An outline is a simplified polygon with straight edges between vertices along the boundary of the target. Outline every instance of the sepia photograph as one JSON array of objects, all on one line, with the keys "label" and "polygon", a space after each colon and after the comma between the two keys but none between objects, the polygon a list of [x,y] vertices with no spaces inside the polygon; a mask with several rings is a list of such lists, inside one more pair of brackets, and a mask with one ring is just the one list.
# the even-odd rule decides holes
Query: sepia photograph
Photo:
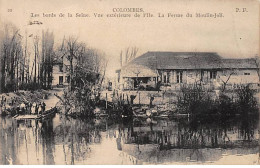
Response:
[{"label": "sepia photograph", "polygon": [[103,0],[0,0],[0,165],[207,165],[260,165],[260,132],[259,125],[260,86],[259,27],[260,5],[259,0]]}]

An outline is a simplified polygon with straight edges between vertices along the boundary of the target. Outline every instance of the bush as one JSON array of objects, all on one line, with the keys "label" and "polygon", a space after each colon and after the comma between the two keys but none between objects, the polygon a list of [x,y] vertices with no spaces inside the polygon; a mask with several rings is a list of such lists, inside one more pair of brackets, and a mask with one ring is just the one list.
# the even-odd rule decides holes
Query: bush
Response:
[{"label": "bush", "polygon": [[29,90],[34,91],[35,90],[42,89],[42,86],[40,84],[34,83],[24,83],[20,85],[19,88],[19,89],[24,90]]},{"label": "bush", "polygon": [[237,96],[236,103],[236,107],[237,105],[238,109],[241,114],[254,113],[254,114],[258,113],[258,106],[256,98],[253,96],[256,94],[256,90],[252,89],[251,89],[249,85],[240,85],[235,91],[235,92]]},{"label": "bush", "polygon": [[254,96],[257,91],[252,89],[247,85],[240,85],[234,90],[235,94],[235,101],[231,97],[231,92],[226,93],[222,92],[219,97],[214,100],[210,94],[210,92],[206,91],[199,85],[187,86],[181,86],[181,90],[177,98],[178,98],[177,105],[177,112],[186,114],[188,113],[194,115],[212,115],[219,114],[223,116],[233,116],[237,114],[241,115],[254,114],[258,114],[258,106],[256,98]]},{"label": "bush", "polygon": [[179,94],[177,97],[177,111],[180,113],[199,114],[207,114],[212,111],[212,107],[213,102],[210,98],[210,97],[209,93],[203,90],[201,86],[197,85],[183,85]]},{"label": "bush", "polygon": [[223,93],[221,93],[216,102],[217,113],[223,115],[234,115],[236,113],[236,109],[235,105],[233,101],[230,97]]}]

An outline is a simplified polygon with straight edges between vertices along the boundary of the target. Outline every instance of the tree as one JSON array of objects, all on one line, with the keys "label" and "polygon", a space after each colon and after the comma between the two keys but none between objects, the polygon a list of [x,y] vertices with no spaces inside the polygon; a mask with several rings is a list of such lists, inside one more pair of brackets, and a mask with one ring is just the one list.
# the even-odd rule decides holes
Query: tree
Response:
[{"label": "tree", "polygon": [[48,30],[42,32],[42,47],[41,64],[40,79],[41,85],[44,88],[50,88],[52,83],[52,79],[53,61],[54,52],[53,50],[54,40],[54,36],[52,32],[49,32]]},{"label": "tree", "polygon": [[[1,48],[0,58],[1,62],[0,78],[1,80],[0,88],[0,92],[13,91],[16,89],[16,82],[18,82],[19,76],[19,66],[22,55],[21,38],[19,34],[19,29],[18,29],[14,26],[11,24],[5,24],[2,31],[2,36],[0,40]],[[17,76],[14,75],[17,74]]]},{"label": "tree", "polygon": [[125,61],[124,64],[126,64],[131,61],[135,58],[136,58],[137,54],[139,49],[138,48],[134,46],[135,47],[128,47],[123,51],[122,49],[120,52],[120,64],[122,68],[123,64],[123,56]]},{"label": "tree", "polygon": [[222,91],[223,93],[226,89],[226,87],[231,77],[231,76],[235,74],[235,69],[230,69],[228,72],[227,70],[221,78],[221,76],[219,77],[221,80],[223,84],[222,85]]},{"label": "tree", "polygon": [[[53,34],[48,31],[43,31],[42,46],[42,55],[39,51],[40,43],[40,37],[36,35],[33,40],[34,58],[30,63],[30,52],[28,52],[27,40],[27,32],[25,32],[25,45],[23,40],[22,42],[23,37],[20,33],[20,30],[16,28],[13,24],[9,23],[0,27],[0,66],[0,93],[4,92],[15,91],[19,89],[35,89],[40,87],[38,86],[42,86],[50,88],[52,79],[52,73],[53,51],[54,38]],[[31,33],[28,37],[34,37]],[[29,82],[33,81],[33,83]],[[34,86],[33,88],[30,86]],[[28,69],[31,68],[31,70]],[[31,75],[28,74],[31,73]]]},{"label": "tree", "polygon": [[66,102],[66,113],[70,113],[80,115],[92,115],[92,110],[99,101],[100,93],[100,89],[105,75],[107,64],[104,53],[96,49],[88,48],[85,43],[79,42],[75,37],[70,37],[67,39],[64,38],[64,42],[62,44],[58,55],[60,55],[64,61],[69,63],[69,67],[70,80],[69,89],[64,94],[62,102]]},{"label": "tree", "polygon": [[260,61],[259,56],[256,55],[254,60],[257,68],[257,72],[259,81],[260,83]]}]

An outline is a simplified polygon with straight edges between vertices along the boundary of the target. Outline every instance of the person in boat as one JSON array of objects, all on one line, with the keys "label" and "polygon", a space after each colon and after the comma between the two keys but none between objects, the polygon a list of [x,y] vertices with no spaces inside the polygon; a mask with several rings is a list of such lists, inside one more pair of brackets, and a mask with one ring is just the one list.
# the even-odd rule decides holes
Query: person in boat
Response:
[{"label": "person in boat", "polygon": [[46,106],[45,102],[42,102],[42,113],[45,112],[45,108]]},{"label": "person in boat", "polygon": [[20,106],[20,110],[22,114],[25,114],[25,110],[26,106],[24,102],[22,102]]},{"label": "person in boat", "polygon": [[11,105],[13,106],[15,102],[15,101],[12,97],[11,99]]},{"label": "person in boat", "polygon": [[37,106],[36,102],[33,102],[32,106],[31,111],[32,114],[36,114],[36,106]]},{"label": "person in boat", "polygon": [[28,102],[26,101],[24,102],[25,106],[24,108],[25,110],[24,111],[26,115],[28,112]]},{"label": "person in boat", "polygon": [[1,102],[2,107],[5,102],[4,99],[5,101],[5,97],[3,96],[2,95]]},{"label": "person in boat", "polygon": [[2,114],[3,110],[3,96],[1,97],[0,108],[0,114]]},{"label": "person in boat", "polygon": [[5,111],[5,104],[1,104],[1,109],[0,114],[3,114]]},{"label": "person in boat", "polygon": [[38,113],[36,114],[41,115],[42,115],[42,107],[41,103],[39,103],[38,108]]},{"label": "person in boat", "polygon": [[30,102],[28,102],[28,113],[31,114],[32,113],[31,109],[32,111],[32,103]]},{"label": "person in boat", "polygon": [[20,107],[18,105],[16,108],[16,114],[18,114],[19,116],[20,112]]}]

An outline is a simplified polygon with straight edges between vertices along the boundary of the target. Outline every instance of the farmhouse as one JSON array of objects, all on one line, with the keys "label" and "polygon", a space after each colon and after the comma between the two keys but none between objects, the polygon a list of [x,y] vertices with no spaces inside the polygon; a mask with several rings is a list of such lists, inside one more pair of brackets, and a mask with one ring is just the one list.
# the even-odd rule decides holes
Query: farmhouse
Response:
[{"label": "farmhouse", "polygon": [[225,83],[229,86],[233,87],[239,84],[251,84],[256,86],[260,80],[258,75],[259,69],[254,58],[244,59],[225,59],[216,53],[208,52],[147,52],[133,60],[119,70],[117,71],[118,75],[118,80],[121,89],[128,90],[133,90],[137,89],[150,90],[158,88],[175,89],[179,89],[181,85],[187,84],[188,85],[198,84],[208,88],[219,88]]},{"label": "farmhouse", "polygon": [[[53,66],[53,78],[52,85],[55,86],[60,87],[64,86],[68,86],[70,82],[70,64],[68,59],[64,56],[63,56],[59,58],[55,60],[54,59]],[[75,59],[73,59],[73,65],[75,65],[77,60]]]}]

